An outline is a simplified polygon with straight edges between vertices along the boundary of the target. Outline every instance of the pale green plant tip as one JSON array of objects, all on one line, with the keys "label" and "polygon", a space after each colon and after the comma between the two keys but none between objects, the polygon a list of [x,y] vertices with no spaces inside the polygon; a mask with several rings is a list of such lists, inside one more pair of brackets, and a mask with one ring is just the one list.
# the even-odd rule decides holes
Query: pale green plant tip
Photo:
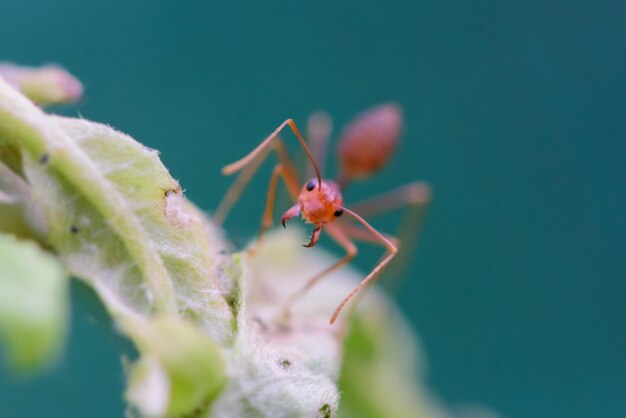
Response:
[{"label": "pale green plant tip", "polygon": [[20,66],[10,63],[6,63],[0,62],[0,75],[10,84],[21,91],[26,96],[36,103],[43,106],[48,105],[70,103],[80,99],[83,93],[83,87],[81,82],[77,78],[61,67],[56,65],[48,65],[41,67],[34,67]]}]

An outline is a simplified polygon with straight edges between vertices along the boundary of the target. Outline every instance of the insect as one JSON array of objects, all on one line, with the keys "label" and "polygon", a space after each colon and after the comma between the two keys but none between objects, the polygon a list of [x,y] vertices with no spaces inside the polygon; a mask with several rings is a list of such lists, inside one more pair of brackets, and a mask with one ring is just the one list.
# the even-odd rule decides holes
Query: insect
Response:
[{"label": "insect", "polygon": [[[340,170],[336,180],[324,179],[321,175],[331,123],[327,115],[319,113],[310,118],[308,132],[310,149],[292,118],[287,119],[252,151],[241,159],[226,166],[221,170],[224,175],[240,174],[227,193],[214,215],[214,221],[221,223],[258,168],[271,151],[275,151],[279,162],[274,168],[270,181],[260,229],[259,238],[273,225],[273,216],[278,180],[282,178],[294,203],[281,217],[283,227],[290,219],[300,216],[307,223],[315,225],[306,247],[314,247],[324,231],[346,251],[346,255],[309,279],[304,286],[287,301],[288,307],[326,275],[348,263],[358,254],[354,240],[382,245],[386,250],[384,257],[358,285],[337,307],[330,320],[331,325],[349,301],[365,287],[374,282],[380,273],[398,253],[400,240],[392,236],[380,233],[363,218],[385,212],[404,206],[423,209],[430,201],[430,187],[424,182],[414,182],[367,201],[347,207],[344,203],[342,192],[353,181],[366,178],[383,168],[388,162],[395,150],[403,128],[402,112],[398,105],[387,103],[368,109],[360,114],[343,130],[337,147]],[[310,161],[307,170],[311,177],[301,186],[296,169],[282,141],[278,135],[285,127],[290,127]],[[414,240],[416,235],[415,227],[406,229],[407,241]]]}]

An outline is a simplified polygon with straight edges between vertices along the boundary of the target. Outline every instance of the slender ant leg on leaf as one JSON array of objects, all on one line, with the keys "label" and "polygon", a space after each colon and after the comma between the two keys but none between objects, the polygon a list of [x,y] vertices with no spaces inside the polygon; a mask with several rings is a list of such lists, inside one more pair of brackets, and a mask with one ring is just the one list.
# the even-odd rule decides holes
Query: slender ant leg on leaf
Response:
[{"label": "slender ant leg on leaf", "polygon": [[[278,179],[282,177],[295,204],[285,212],[281,218],[283,226],[292,218],[301,216],[305,222],[315,226],[306,248],[315,246],[324,230],[347,252],[345,256],[308,279],[304,286],[288,298],[283,311],[288,315],[291,306],[313,286],[328,274],[350,262],[358,251],[353,239],[385,246],[386,252],[381,260],[372,270],[337,307],[330,319],[332,325],[347,303],[365,287],[375,282],[384,268],[388,266],[397,254],[401,240],[381,234],[362,217],[372,216],[402,207],[409,207],[409,230],[403,229],[407,242],[415,241],[415,235],[410,231],[421,225],[425,208],[430,200],[430,187],[424,182],[415,182],[349,208],[344,205],[342,191],[350,182],[368,177],[385,166],[394,152],[402,130],[402,112],[396,104],[383,104],[361,113],[343,130],[338,147],[340,171],[337,181],[322,178],[316,159],[324,166],[325,156],[332,123],[330,117],[323,113],[316,114],[309,119],[308,128],[310,149],[292,119],[287,119],[252,151],[241,159],[224,167],[221,173],[228,175],[241,172],[218,208],[215,217],[220,222],[224,220],[227,214],[270,151],[275,150],[280,161],[274,168],[269,185],[259,238],[273,223],[273,213],[276,197]],[[290,127],[306,154],[309,162],[307,172],[311,178],[301,187],[295,167],[278,135],[286,126]],[[337,222],[344,214],[350,218]]]}]

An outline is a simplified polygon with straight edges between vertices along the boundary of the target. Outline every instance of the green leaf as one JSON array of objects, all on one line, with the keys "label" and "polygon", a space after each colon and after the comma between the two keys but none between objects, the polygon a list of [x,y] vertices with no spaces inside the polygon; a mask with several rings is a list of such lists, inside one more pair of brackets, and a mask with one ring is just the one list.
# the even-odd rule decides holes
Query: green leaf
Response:
[{"label": "green leaf", "polygon": [[63,346],[67,332],[69,311],[68,286],[68,278],[63,268],[55,258],[30,242],[22,241],[7,235],[0,235],[0,338],[4,344],[9,362],[18,372],[27,373],[47,365],[57,358]]},{"label": "green leaf", "polygon": [[199,211],[184,199],[180,186],[171,177],[160,161],[157,152],[106,126],[82,120],[47,115],[6,84],[0,81],[0,137],[6,138],[22,150],[23,172],[32,189],[32,196],[44,206],[49,226],[49,241],[73,274],[86,280],[95,288],[113,314],[125,310],[146,315],[159,312],[185,317],[196,322],[212,337],[221,342],[232,338],[232,314],[218,286],[220,280],[223,243],[216,229],[210,225]]},{"label": "green leaf", "polygon": [[[230,291],[231,278],[222,273],[232,264],[219,230],[208,222],[202,213],[186,200],[179,185],[169,174],[158,157],[158,153],[107,126],[78,119],[63,118],[45,114],[31,102],[0,79],[0,137],[8,149],[18,149],[20,167],[12,167],[12,173],[22,173],[28,185],[30,198],[43,208],[47,225],[45,241],[51,245],[70,272],[92,286],[120,327],[146,357],[139,361],[138,372],[133,372],[134,380],[141,375],[142,364],[160,364],[170,385],[165,411],[181,411],[197,406],[222,385],[223,373],[222,358],[212,344],[226,345],[234,339],[234,317],[226,298]],[[181,340],[180,353],[200,363],[196,366],[210,379],[203,383],[191,372],[190,363],[178,363],[172,352],[162,350],[166,346],[176,347],[177,337]],[[163,333],[148,331],[172,323],[180,324],[180,336],[171,330]]]}]

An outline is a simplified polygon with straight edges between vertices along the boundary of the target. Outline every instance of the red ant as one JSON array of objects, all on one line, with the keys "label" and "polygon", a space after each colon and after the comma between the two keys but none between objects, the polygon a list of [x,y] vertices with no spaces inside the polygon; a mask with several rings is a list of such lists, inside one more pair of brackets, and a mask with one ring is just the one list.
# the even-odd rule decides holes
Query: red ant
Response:
[{"label": "red ant", "polygon": [[[250,179],[271,150],[277,151],[279,162],[274,168],[270,182],[259,237],[274,224],[272,220],[278,179],[282,177],[292,198],[296,203],[283,214],[281,221],[284,227],[287,221],[299,215],[308,223],[314,224],[314,228],[309,241],[304,247],[314,247],[324,230],[348,253],[341,259],[309,279],[303,288],[289,299],[287,307],[325,275],[346,264],[356,256],[357,249],[352,239],[383,245],[388,251],[383,259],[337,307],[330,320],[331,325],[346,304],[363,288],[375,279],[380,272],[395,257],[399,247],[399,239],[381,234],[359,215],[370,216],[408,205],[417,207],[426,205],[430,199],[430,187],[422,182],[415,182],[373,199],[353,206],[354,210],[350,210],[344,204],[341,192],[351,181],[364,178],[383,168],[388,162],[395,149],[402,131],[402,111],[396,104],[383,104],[359,114],[343,131],[338,146],[340,172],[337,181],[322,179],[316,160],[293,120],[288,119],[246,156],[222,169],[223,175],[230,175],[242,171],[216,211],[214,219],[218,224],[222,222]],[[290,127],[302,146],[310,163],[308,172],[315,175],[301,187],[296,169],[278,135],[285,126]],[[309,139],[313,149],[322,161],[330,131],[330,118],[324,114],[318,114],[309,120]],[[335,222],[345,213],[362,225],[360,226],[346,222]],[[417,231],[409,230],[414,239]]]}]

